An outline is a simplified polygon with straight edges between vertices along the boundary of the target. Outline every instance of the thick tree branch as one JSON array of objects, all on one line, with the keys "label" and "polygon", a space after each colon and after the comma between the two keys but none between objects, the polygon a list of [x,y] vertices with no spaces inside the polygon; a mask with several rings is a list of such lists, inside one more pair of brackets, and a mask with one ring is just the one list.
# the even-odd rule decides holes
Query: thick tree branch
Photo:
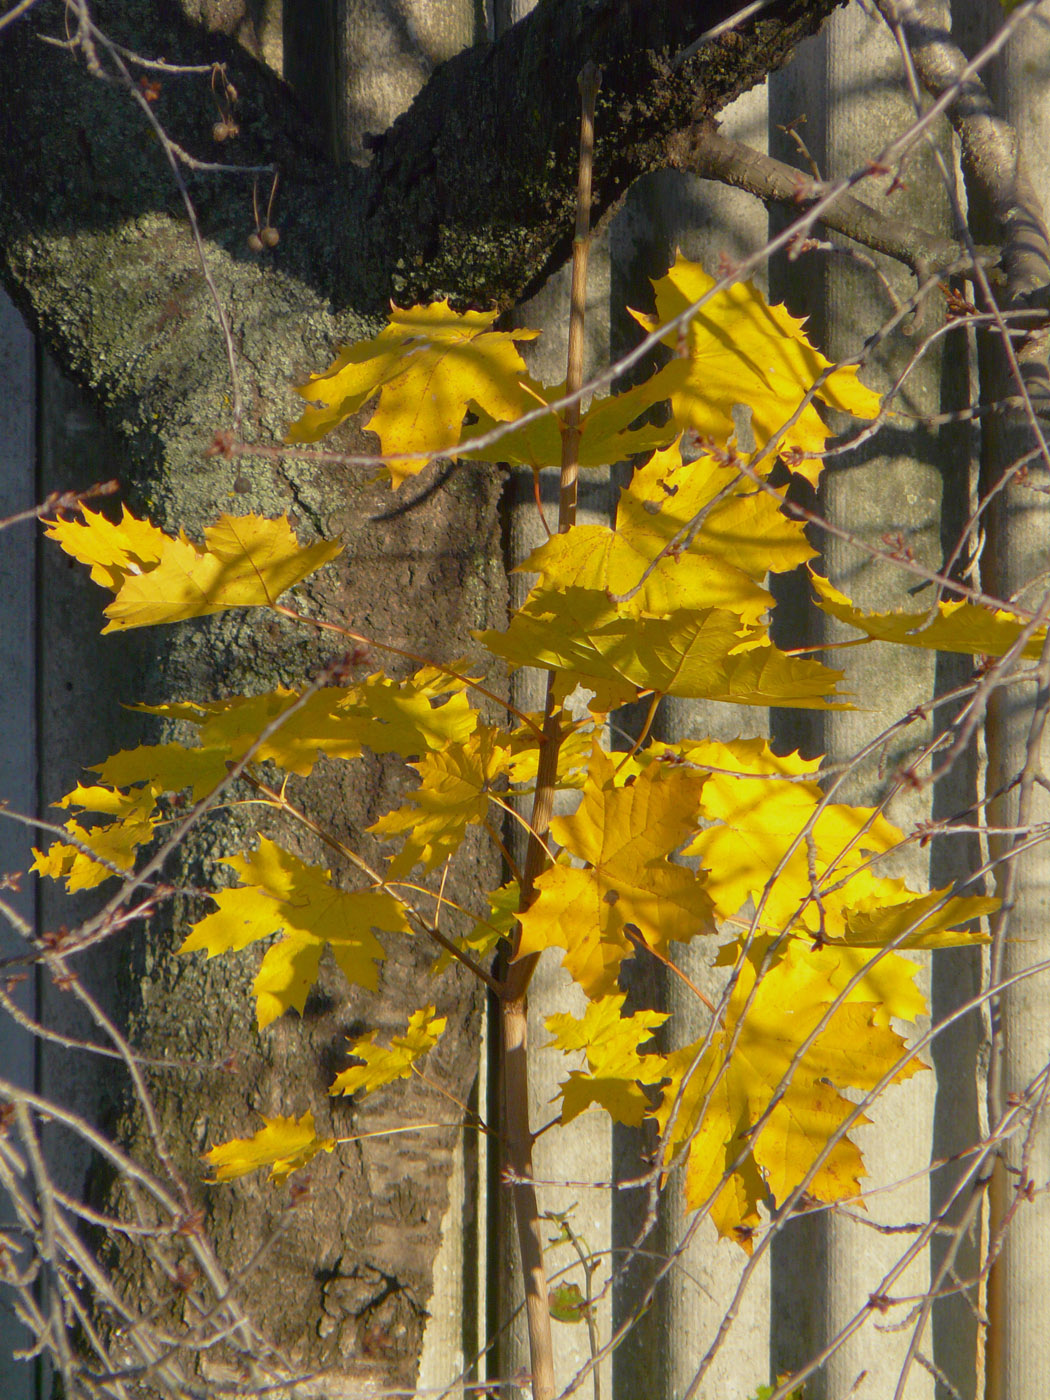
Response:
[{"label": "thick tree branch", "polygon": [[467,51],[437,71],[413,105],[382,140],[368,178],[367,230],[374,261],[394,259],[396,295],[410,301],[446,294],[507,305],[528,294],[568,257],[573,226],[576,78],[588,60],[603,70],[594,165],[593,219],[611,207],[640,175],[668,164],[667,139],[702,124],[784,62],[801,39],[816,31],[837,0],[773,0],[739,27],[705,42],[685,61],[678,60],[696,39],[741,9],[738,0],[588,0],[542,0],[531,15],[491,48]]},{"label": "thick tree branch", "polygon": [[986,234],[1001,245],[1010,302],[1028,299],[1046,288],[1050,274],[1050,241],[1044,211],[1021,158],[1016,131],[997,111],[981,77],[970,70],[970,63],[945,27],[939,7],[919,0],[877,0],[878,7],[890,27],[902,35],[920,81],[935,99],[953,90],[957,93],[948,108],[948,116],[960,140],[964,170],[972,192],[980,192],[984,208],[976,212],[986,226]]},{"label": "thick tree branch", "polygon": [[[783,204],[800,213],[823,192],[810,177],[791,166],[710,129],[700,129],[671,144],[675,164],[704,178],[711,179],[745,190],[767,203]],[[900,219],[885,214],[846,192],[820,213],[819,223],[867,247],[898,260],[920,277],[969,263],[970,257],[967,246]],[[978,252],[990,262],[999,260],[998,249],[982,248]]]}]

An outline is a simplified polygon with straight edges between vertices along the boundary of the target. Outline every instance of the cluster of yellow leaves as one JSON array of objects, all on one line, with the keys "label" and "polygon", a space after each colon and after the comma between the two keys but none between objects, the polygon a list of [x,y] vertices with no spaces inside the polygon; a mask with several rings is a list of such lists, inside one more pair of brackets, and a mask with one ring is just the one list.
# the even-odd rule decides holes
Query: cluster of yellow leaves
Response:
[{"label": "cluster of yellow leaves", "polygon": [[[664,446],[685,428],[722,447],[736,441],[732,407],[740,404],[750,415],[755,450],[762,452],[776,438],[776,453],[786,453],[795,469],[815,481],[828,432],[811,398],[865,419],[878,414],[879,397],[860,383],[855,368],[834,368],[807,340],[803,325],[781,306],[770,306],[751,281],[714,292],[715,282],[702,268],[679,255],[669,273],[654,283],[656,317],[632,313],[651,332],[702,302],[685,327],[672,327],[663,339],[676,353],[671,362],[645,382],[618,395],[596,399],[581,416],[578,459],[582,467],[601,466]],[[529,375],[515,343],[536,337],[533,330],[494,331],[496,313],[456,312],[444,301],[407,310],[393,308],[387,325],[375,338],[342,349],[334,364],[297,390],[309,405],[286,435],[287,442],[314,442],[376,399],[368,425],[377,436],[394,486],[421,469],[434,454],[493,457],[539,469],[560,464],[564,412],[548,407],[564,397],[565,385],[543,386]],[[541,409],[531,422],[502,432],[495,448],[470,448],[470,442]],[[644,422],[650,410],[670,400],[673,415],[667,427]]]},{"label": "cluster of yellow leaves", "polygon": [[[692,311],[663,337],[673,356],[648,382],[591,403],[582,414],[580,460],[587,467],[649,452],[621,494],[614,526],[579,525],[548,540],[522,564],[536,583],[505,631],[478,634],[494,657],[551,671],[559,701],[581,686],[592,694],[589,719],[559,712],[558,788],[579,793],[577,809],[550,824],[552,858],[523,914],[515,879],[481,899],[457,946],[481,960],[516,929],[519,959],[556,949],[589,1001],[583,1016],[553,1015],[546,1024],[569,1066],[559,1094],[563,1124],[596,1107],[628,1126],[656,1118],[668,1167],[685,1153],[689,1203],[708,1207],[720,1231],[748,1247],[763,1201],[783,1202],[798,1186],[829,1202],[857,1193],[864,1165],[846,1126],[865,1121],[848,1097],[917,1072],[891,1022],[925,1014],[912,963],[898,953],[974,940],[963,928],[991,910],[993,900],[911,890],[877,865],[904,837],[879,811],[829,801],[816,781],[817,765],[754,740],[650,743],[625,757],[603,747],[603,718],[614,707],[650,694],[813,709],[841,706],[840,673],[780,650],[770,641],[768,575],[806,565],[815,553],[766,477],[777,452],[812,482],[829,432],[816,405],[871,418],[880,405],[852,368],[832,368],[782,307],[770,306],[750,282],[723,289],[682,257],[655,287],[656,317],[637,316],[652,331]],[[347,889],[269,838],[225,861],[240,883],[218,892],[181,947],[210,956],[262,946],[254,990],[259,1028],[304,1005],[326,949],[350,983],[373,989],[386,938],[409,935],[410,873],[437,871],[456,851],[471,826],[492,826],[537,781],[539,717],[502,727],[481,721],[461,664],[455,674],[429,666],[400,681],[379,672],[351,685],[144,707],[167,722],[188,724],[196,742],[148,745],[111,756],[60,804],[76,813],[34,868],[79,890],[127,870],[160,825],[165,794],[208,798],[237,762],[277,808],[262,764],[305,779],[321,757],[352,762],[365,751],[401,756],[418,784],[370,829],[393,849],[366,888]],[[299,389],[308,405],[288,440],[311,443],[368,405],[395,486],[433,454],[493,456],[477,438],[505,424],[495,455],[539,469],[560,462],[564,417],[550,407],[564,392],[530,378],[516,344],[533,333],[495,331],[493,313],[456,313],[444,303],[393,313],[386,328]],[[273,606],[281,593],[340,552],[334,543],[299,546],[286,520],[222,517],[197,546],[125,513],[119,523],[84,510],[81,520],[55,520],[47,532],[114,594],[107,630],[196,617],[234,606]],[[647,953],[673,966],[675,945],[701,937],[732,972],[732,990],[700,1041],[664,1054],[653,1042],[667,1017],[647,1010],[624,1014],[623,961]],[[874,639],[1000,656],[1020,642],[1024,620],[966,603],[944,603],[924,614],[866,614],[814,573],[820,607]],[[267,1119],[257,1134],[216,1147],[207,1156],[218,1182],[264,1167],[278,1181],[336,1145],[304,1117]],[[333,1082],[332,1094],[369,1093],[411,1075],[445,1028],[431,1004],[383,1047],[372,1032],[349,1044],[354,1063]],[[669,400],[671,420],[654,424],[650,410]],[[704,450],[682,455],[685,430]],[[734,930],[718,950],[718,928]]]},{"label": "cluster of yellow leaves", "polygon": [[816,1200],[833,1201],[857,1195],[864,1170],[860,1152],[843,1128],[868,1121],[840,1091],[903,1081],[920,1070],[920,1063],[907,1055],[903,1039],[889,1026],[885,1005],[840,998],[851,973],[835,950],[812,951],[795,939],[760,977],[757,950],[741,959],[724,1018],[707,1039],[673,1052],[666,1060],[667,1082],[656,1115],[669,1162],[679,1149],[687,1149],[686,1199],[691,1209],[707,1206],[718,1230],[750,1251],[751,1235],[760,1222],[758,1206],[769,1196],[779,1205],[801,1184]]},{"label": "cluster of yellow leaves", "polygon": [[780,498],[706,455],[686,464],[677,441],[642,464],[621,496],[615,526],[576,526],[535,550],[520,568],[540,576],[505,633],[486,631],[479,636],[488,649],[514,665],[531,665],[554,671],[559,699],[581,685],[594,692],[593,710],[605,712],[649,692],[765,706],[829,708],[841,674],[813,661],[788,656],[771,643],[764,617],[772,598],[760,582],[770,570],[785,572],[813,556],[799,524],[782,515]]}]

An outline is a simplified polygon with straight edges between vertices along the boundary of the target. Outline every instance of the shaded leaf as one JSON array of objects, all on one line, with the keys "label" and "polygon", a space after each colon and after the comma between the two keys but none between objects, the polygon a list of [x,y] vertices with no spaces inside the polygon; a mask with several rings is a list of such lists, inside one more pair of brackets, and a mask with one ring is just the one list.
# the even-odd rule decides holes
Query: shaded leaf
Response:
[{"label": "shaded leaf", "polygon": [[549,1290],[548,1297],[548,1305],[552,1319],[567,1324],[577,1324],[586,1320],[588,1309],[586,1299],[578,1284],[571,1282],[559,1284]]}]

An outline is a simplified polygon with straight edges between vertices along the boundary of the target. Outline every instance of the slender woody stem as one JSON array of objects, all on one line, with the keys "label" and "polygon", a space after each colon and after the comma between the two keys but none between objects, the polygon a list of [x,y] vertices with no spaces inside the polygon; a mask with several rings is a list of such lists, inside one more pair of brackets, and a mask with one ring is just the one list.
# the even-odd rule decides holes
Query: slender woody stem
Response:
[{"label": "slender woody stem", "polygon": [[[533,1182],[532,1136],[528,1106],[527,991],[538,955],[516,959],[522,932],[519,924],[501,1006],[506,1162],[514,1179],[513,1198],[525,1289],[526,1313],[529,1334],[533,1400],[553,1400],[555,1393],[551,1324],[538,1200]],[[600,70],[589,61],[579,78],[582,110],[576,221],[573,255],[566,393],[577,395],[582,385],[587,266],[590,240],[590,215],[595,101],[600,83]],[[548,863],[547,834],[553,809],[561,731],[552,671],[548,679],[537,779],[519,905],[522,913],[532,904],[536,880]],[[559,501],[559,533],[569,531],[576,518],[580,409],[578,397],[568,405],[562,429],[562,456]]]}]

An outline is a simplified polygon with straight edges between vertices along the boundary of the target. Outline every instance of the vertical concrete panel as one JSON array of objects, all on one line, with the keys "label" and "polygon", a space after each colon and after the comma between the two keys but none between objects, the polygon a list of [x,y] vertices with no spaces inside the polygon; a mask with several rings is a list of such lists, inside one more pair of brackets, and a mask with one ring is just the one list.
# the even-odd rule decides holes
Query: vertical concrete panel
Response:
[{"label": "vertical concrete panel", "polygon": [[[733,1243],[718,1241],[712,1226],[705,1224],[687,1246],[682,1242],[690,1222],[686,1214],[682,1175],[677,1173],[664,1189],[657,1225],[634,1267],[626,1272],[616,1299],[617,1326],[635,1314],[642,1291],[663,1259],[677,1257],[651,1311],[637,1321],[637,1340],[618,1351],[614,1360],[617,1396],[684,1394],[714,1338],[732,1300],[746,1257]],[[615,356],[636,342],[637,324],[622,311],[625,305],[651,310],[650,279],[663,275],[678,251],[714,271],[722,256],[738,261],[763,247],[769,226],[764,206],[748,194],[668,170],[645,178],[633,188],[612,226],[612,315]],[[707,1374],[703,1393],[748,1396],[768,1378],[769,1326],[768,1265],[753,1276],[732,1327]],[[655,726],[656,737],[671,740],[705,735],[720,739],[768,734],[768,711],[751,707],[671,699],[663,701]],[[633,995],[670,1013],[674,1044],[685,1044],[703,1035],[708,1014],[679,980],[652,966],[646,974],[632,967]],[[722,130],[760,150],[766,147],[767,105],[765,87],[746,95],[723,114]],[[712,998],[720,994],[723,976],[712,967],[715,949],[702,941],[674,947],[676,963]],[[629,1250],[644,1221],[648,1204],[640,1192],[619,1192],[614,1202],[617,1250]],[[644,1172],[637,1135],[617,1131],[616,1171],[622,1179]]]},{"label": "vertical concrete panel", "polygon": [[[32,816],[37,809],[36,521],[7,528],[0,537],[0,594],[5,602],[0,630],[0,799],[15,813]],[[33,505],[37,498],[35,424],[35,353],[32,340],[12,302],[0,293],[0,521]],[[24,876],[32,859],[30,829],[0,818],[0,876],[22,874],[21,880],[2,891],[3,903],[32,928],[35,919],[31,880]],[[27,1344],[27,1334],[10,1311],[10,1298],[2,1298],[0,1309],[0,1393],[12,1400],[28,1400],[35,1392],[35,1364],[14,1359],[14,1350]],[[6,1078],[29,1089],[35,1086],[35,1047],[31,1036],[6,1014],[0,1017],[0,1049]],[[25,947],[22,933],[0,914],[0,957],[17,956]],[[10,992],[22,1010],[35,1015],[35,977],[31,977]],[[7,1201],[0,1206],[0,1228],[14,1219]]]},{"label": "vertical concrete panel", "polygon": [[[1017,1138],[1005,1145],[998,1175],[993,1227],[1017,1210],[1006,1231],[1004,1247],[989,1282],[988,1400],[1020,1400],[1044,1390],[1050,1367],[1050,1212],[1050,1125],[1044,1088],[1032,1105],[1037,1115]],[[999,111],[1016,128],[1020,158],[1045,212],[1050,204],[1050,62],[1046,41],[1050,4],[1036,6],[985,76]],[[1029,483],[1012,482],[989,513],[988,546],[982,565],[982,583],[1003,598],[1017,597],[1028,607],[1045,608],[1048,524],[1046,496],[1030,489]],[[990,1096],[993,1115],[1024,1098],[1050,1061],[1050,987],[1044,972],[1012,987],[1003,995],[998,1029],[1001,1084]],[[1034,685],[1014,686],[996,695],[988,716],[988,784],[993,822],[1008,829],[1019,820],[1017,781],[1025,769],[1036,706],[1046,704],[1046,695]],[[1050,957],[1050,863],[1044,843],[1016,857],[1016,880],[1000,965],[1001,976],[1009,978]],[[1036,442],[1022,415],[1014,413],[988,425],[985,442],[984,489]],[[961,9],[957,19],[977,40],[996,30],[1002,21],[993,3]],[[1050,799],[1037,780],[1026,821],[1042,824],[1050,820]],[[982,384],[982,395],[1017,392],[1009,375],[1003,371]],[[1037,772],[1045,775],[1048,748],[1045,734],[1036,752]],[[1003,836],[990,842],[994,855],[1007,855],[1011,842]],[[1046,471],[1033,465],[1036,484],[1046,487]],[[984,360],[995,374],[996,355],[990,350]],[[1035,1188],[1030,1199],[1024,1195],[1026,1181]]]},{"label": "vertical concrete panel", "polygon": [[[63,813],[47,809],[80,781],[84,766],[124,747],[133,747],[143,726],[121,705],[132,703],[145,692],[130,660],[135,648],[113,638],[100,636],[105,595],[55,545],[42,544],[39,568],[40,804],[48,820],[63,820]],[[122,474],[122,459],[115,439],[104,430],[86,394],[65,379],[50,359],[42,359],[39,386],[39,492],[81,489]],[[41,1093],[85,1116],[89,1122],[106,1123],[123,1089],[122,1072],[112,1061],[43,1042],[39,1048]],[[56,1183],[76,1199],[84,1199],[96,1157],[83,1143],[56,1129],[49,1142]],[[43,975],[40,987],[41,1019],[52,1028],[97,1044],[100,1038],[85,1011],[74,998]],[[96,892],[71,896],[55,881],[39,880],[37,895],[41,928],[71,927],[94,911],[102,899]],[[110,1009],[116,962],[127,956],[127,934],[106,940],[77,961],[77,974]]]},{"label": "vertical concrete panel", "polygon": [[368,136],[381,134],[408,105],[437,65],[482,37],[484,18],[477,0],[313,0],[309,14],[287,7],[284,17],[284,74],[330,135],[335,158],[366,164],[369,158]]},{"label": "vertical concrete panel", "polygon": [[[540,1188],[541,1210],[561,1212],[572,1208],[570,1228],[604,1259],[595,1279],[596,1289],[608,1283],[611,1236],[610,1191],[573,1184],[610,1182],[612,1171],[612,1136],[608,1119],[598,1112],[578,1118],[568,1129],[552,1129],[537,1141],[533,1164]],[[538,966],[529,991],[529,1046],[533,1072],[529,1114],[534,1129],[547,1123],[558,1111],[553,1101],[566,1070],[562,1054],[542,1049],[550,1037],[543,1024],[547,1015],[569,1011],[582,1016],[587,1001],[553,954],[547,954]],[[565,379],[570,269],[565,268],[515,314],[518,324],[543,330],[543,337],[525,350],[532,374],[551,383]],[[590,255],[586,320],[585,376],[608,363],[609,256],[607,238],[595,238]],[[536,510],[531,471],[515,472],[508,488],[508,557],[516,565],[547,537]],[[494,1267],[501,1296],[500,1319],[504,1323],[521,1299],[517,1244],[509,1199],[502,1201]],[[563,1386],[589,1360],[590,1352],[586,1326],[554,1323],[555,1373]],[[581,524],[608,524],[610,504],[608,473],[586,469],[580,476],[577,520]],[[528,1368],[528,1348],[523,1316],[518,1315],[499,1350],[499,1375],[507,1376]],[[543,711],[546,673],[521,670],[511,676],[511,702],[521,710]],[[543,482],[543,509],[550,528],[556,528],[558,512],[557,472],[548,471]],[[549,1278],[576,1262],[570,1246],[561,1245],[547,1254]],[[511,607],[520,607],[533,580],[525,574],[511,575]],[[611,1304],[607,1296],[598,1312],[599,1333],[604,1342],[610,1334]],[[608,1361],[601,1367],[604,1393],[609,1394],[611,1367]],[[583,1285],[578,1265],[568,1276]],[[524,854],[524,841],[515,853]]]},{"label": "vertical concrete panel", "polygon": [[[776,127],[805,118],[798,131],[827,177],[853,172],[914,119],[895,48],[877,18],[853,6],[839,13],[771,84],[771,142],[780,156],[798,162],[798,152]],[[795,1369],[838,1337],[904,1252],[900,1236],[882,1233],[839,1212],[793,1224],[775,1248],[773,1295],[774,1362],[777,1369]],[[822,508],[836,525],[852,532],[861,546],[901,537],[918,559],[939,567],[941,493],[954,488],[937,439],[908,423],[900,435],[884,428],[873,447],[830,460],[822,485]],[[886,1187],[917,1174],[912,1182],[872,1197],[867,1218],[875,1225],[925,1220],[929,1211],[928,1166],[934,1084],[930,1075],[891,1091],[873,1113],[874,1124],[856,1132],[870,1175],[867,1186]],[[812,318],[809,325],[832,360],[852,354],[893,309],[885,290],[870,271],[840,256],[831,262],[812,255],[775,271],[772,292]],[[890,722],[933,694],[936,678],[933,654],[873,646],[847,656],[847,687],[859,696],[855,712],[825,716],[822,745],[832,762],[848,761]],[[911,1331],[892,1330],[908,1316],[906,1303],[881,1316],[874,1312],[806,1387],[807,1400],[850,1394],[861,1400],[880,1400],[894,1394]],[[898,607],[911,580],[895,565],[872,559],[862,548],[829,536],[824,541],[824,569],[838,585],[865,607]],[[905,186],[884,207],[930,228],[948,227],[944,188],[927,151],[914,153],[905,172]],[[893,775],[929,737],[929,726],[914,724],[862,767],[853,768],[839,800],[877,803]],[[928,356],[897,403],[910,414],[929,414],[939,410],[942,368],[935,356]],[[873,355],[863,377],[874,387],[885,390],[915,344],[897,334]],[[889,814],[907,832],[931,813],[928,792],[895,799]],[[914,846],[880,869],[923,885],[927,855]],[[901,1298],[922,1295],[929,1283],[925,1259],[894,1280],[887,1291]],[[904,1393],[916,1400],[934,1391],[929,1373],[913,1366]],[[912,290],[899,269],[887,264],[881,268],[901,296]],[[879,206],[889,180],[864,184],[861,196]],[[822,630],[827,642],[846,637],[846,631],[828,623]],[[798,740],[798,725],[783,725],[784,734]]]}]

